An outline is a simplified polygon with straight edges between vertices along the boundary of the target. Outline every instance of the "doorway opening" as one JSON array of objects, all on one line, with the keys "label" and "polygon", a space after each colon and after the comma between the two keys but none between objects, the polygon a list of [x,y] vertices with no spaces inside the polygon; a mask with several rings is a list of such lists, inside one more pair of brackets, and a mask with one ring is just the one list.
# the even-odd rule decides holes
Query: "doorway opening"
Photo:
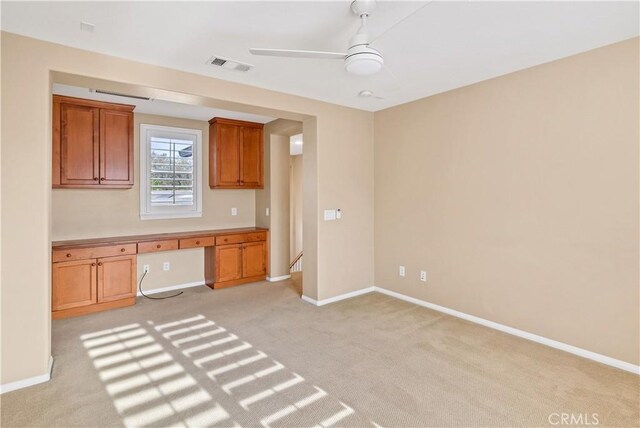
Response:
[{"label": "doorway opening", "polygon": [[290,137],[290,161],[289,165],[290,207],[290,260],[289,267],[291,274],[292,280],[298,289],[302,291],[302,276],[304,256],[303,249],[303,146],[304,148],[303,134],[297,134]]}]

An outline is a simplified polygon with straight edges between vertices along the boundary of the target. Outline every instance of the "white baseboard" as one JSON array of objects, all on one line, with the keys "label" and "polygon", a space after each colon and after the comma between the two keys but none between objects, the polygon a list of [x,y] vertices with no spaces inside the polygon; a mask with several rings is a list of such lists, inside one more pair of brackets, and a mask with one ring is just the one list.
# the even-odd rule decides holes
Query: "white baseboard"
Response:
[{"label": "white baseboard", "polygon": [[[142,290],[146,295],[150,295],[159,293],[188,288],[205,285],[205,281],[198,281],[171,286],[147,290]],[[142,296],[138,288],[137,296]]]},{"label": "white baseboard", "polygon": [[311,304],[315,306],[319,306],[317,304],[317,300],[311,298],[305,295],[301,295],[301,299],[306,302]]},{"label": "white baseboard", "polygon": [[380,287],[375,286],[375,291],[405,301],[453,316],[500,331],[573,354],[585,358],[629,372],[640,375],[640,366],[636,365],[574,346],[501,324],[468,314],[399,293]]},{"label": "white baseboard", "polygon": [[0,394],[2,394],[31,386],[49,381],[51,379],[51,375],[53,364],[53,358],[51,355],[49,359],[49,364],[47,372],[41,375],[36,376],[29,378],[20,380],[5,384],[0,385]]},{"label": "white baseboard", "polygon": [[302,300],[316,306],[321,306],[342,300],[351,298],[374,291],[408,302],[459,318],[490,328],[535,342],[610,366],[629,372],[640,375],[640,366],[600,354],[571,345],[521,330],[465,313],[386,289],[382,287],[374,286],[319,301],[304,295],[300,296]]},{"label": "white baseboard", "polygon": [[285,280],[291,278],[291,275],[281,275],[283,276],[271,277],[266,277],[267,281],[272,282],[276,282]]},{"label": "white baseboard", "polygon": [[321,306],[343,300],[355,297],[360,295],[369,293],[375,291],[375,286],[366,288],[343,294],[329,298],[321,300],[316,300],[308,297],[304,295],[301,296],[301,299],[316,306]]}]

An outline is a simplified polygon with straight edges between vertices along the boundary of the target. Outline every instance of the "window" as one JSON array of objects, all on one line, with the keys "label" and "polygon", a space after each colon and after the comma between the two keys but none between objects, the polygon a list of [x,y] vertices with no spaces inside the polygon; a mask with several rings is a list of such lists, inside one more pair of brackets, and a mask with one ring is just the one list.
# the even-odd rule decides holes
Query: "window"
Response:
[{"label": "window", "polygon": [[140,196],[140,215],[142,219],[160,219],[190,217],[202,217],[202,175],[201,170],[202,132],[198,130],[142,124],[140,128],[140,161],[141,165]]}]

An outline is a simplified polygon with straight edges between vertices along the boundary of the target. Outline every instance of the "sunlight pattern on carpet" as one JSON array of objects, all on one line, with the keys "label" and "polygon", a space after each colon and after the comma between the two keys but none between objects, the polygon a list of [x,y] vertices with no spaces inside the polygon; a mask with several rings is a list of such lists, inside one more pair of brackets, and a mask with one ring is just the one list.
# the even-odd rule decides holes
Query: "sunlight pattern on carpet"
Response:
[{"label": "sunlight pattern on carpet", "polygon": [[238,403],[241,408],[251,413],[252,419],[258,421],[265,428],[273,426],[311,426],[327,428],[338,424],[352,426],[377,426],[371,422],[358,416],[352,407],[339,400],[333,398],[323,389],[306,381],[302,376],[289,370],[281,363],[272,359],[266,354],[214,322],[199,314],[198,316],[154,326],[156,330],[185,356],[190,359],[197,368],[205,371],[210,380]]},{"label": "sunlight pattern on carpet", "polygon": [[307,380],[221,326],[201,315],[155,325],[150,319],[145,326],[135,323],[82,335],[81,340],[125,427],[165,426],[180,427],[237,426],[248,425],[268,428],[276,426],[328,428],[334,426],[378,426],[358,414],[353,408]]},{"label": "sunlight pattern on carpet", "polygon": [[195,427],[210,426],[222,423],[227,426],[238,426],[220,404],[213,401],[211,395],[200,386],[149,333],[146,329],[135,323],[119,327],[83,335],[81,339],[94,365],[126,427],[161,426],[184,427]]}]

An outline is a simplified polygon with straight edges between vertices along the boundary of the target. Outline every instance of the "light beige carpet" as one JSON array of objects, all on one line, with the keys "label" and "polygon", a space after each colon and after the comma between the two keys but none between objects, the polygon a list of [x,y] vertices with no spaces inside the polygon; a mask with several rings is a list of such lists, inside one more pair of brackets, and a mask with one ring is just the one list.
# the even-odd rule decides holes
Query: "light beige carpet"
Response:
[{"label": "light beige carpet", "polygon": [[27,426],[325,426],[550,426],[550,415],[566,413],[591,417],[596,414],[600,426],[640,426],[639,405],[640,380],[637,376],[385,296],[374,293],[318,308],[301,301],[292,282],[260,283],[216,291],[201,287],[187,290],[178,298],[159,301],[139,300],[137,306],[53,323],[53,379],[48,383],[1,395],[2,427]]}]

